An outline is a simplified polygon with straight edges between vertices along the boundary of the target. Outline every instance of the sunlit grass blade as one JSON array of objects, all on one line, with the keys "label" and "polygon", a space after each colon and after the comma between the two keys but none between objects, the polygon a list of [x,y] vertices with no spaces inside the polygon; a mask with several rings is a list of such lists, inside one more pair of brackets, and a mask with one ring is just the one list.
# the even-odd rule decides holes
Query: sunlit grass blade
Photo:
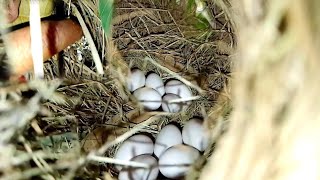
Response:
[{"label": "sunlit grass blade", "polygon": [[106,36],[109,36],[111,32],[111,24],[113,13],[113,0],[99,0],[99,11],[100,17],[104,31],[105,31]]}]

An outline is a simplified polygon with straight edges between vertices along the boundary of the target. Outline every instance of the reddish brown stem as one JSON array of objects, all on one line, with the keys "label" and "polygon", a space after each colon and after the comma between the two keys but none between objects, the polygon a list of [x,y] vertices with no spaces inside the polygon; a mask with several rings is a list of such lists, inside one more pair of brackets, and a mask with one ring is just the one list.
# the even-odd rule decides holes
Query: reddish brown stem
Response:
[{"label": "reddish brown stem", "polygon": [[[61,51],[81,38],[83,34],[82,30],[80,25],[75,22],[71,20],[62,20],[58,21],[44,21],[41,23],[42,33],[43,51],[43,55],[44,61],[48,60],[51,57]],[[11,67],[11,72],[14,77],[21,75],[33,69],[33,63],[31,53],[31,48],[30,27],[26,27],[7,34],[8,40],[8,47],[10,58],[9,63]]]}]

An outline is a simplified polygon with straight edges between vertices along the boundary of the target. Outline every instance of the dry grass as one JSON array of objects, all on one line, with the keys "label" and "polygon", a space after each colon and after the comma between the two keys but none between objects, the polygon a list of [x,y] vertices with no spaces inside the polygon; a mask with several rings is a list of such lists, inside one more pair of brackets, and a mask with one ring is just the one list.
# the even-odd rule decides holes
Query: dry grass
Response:
[{"label": "dry grass", "polygon": [[[174,6],[166,1],[139,1],[128,0],[116,2],[116,16],[113,21],[114,25],[113,41],[104,37],[97,11],[97,1],[74,1],[90,31],[104,66],[105,75],[98,75],[92,60],[91,49],[85,38],[68,49],[60,56],[62,64],[54,60],[47,63],[45,71],[47,82],[31,81],[26,84],[1,87],[0,94],[0,151],[2,179],[17,179],[39,177],[46,179],[99,178],[112,179],[116,174],[111,166],[115,161],[111,158],[119,143],[127,137],[137,132],[147,132],[155,135],[162,126],[173,121],[183,125],[186,120],[195,115],[204,117],[208,128],[212,135],[212,145],[194,165],[186,179],[254,179],[319,179],[319,173],[319,102],[319,46],[319,3],[315,0],[275,1],[237,1],[217,0],[215,4],[209,1],[208,6],[216,19],[210,23],[211,28],[200,30],[193,27],[189,21],[194,19],[178,10],[181,6]],[[125,75],[129,67],[138,67],[146,71],[156,71],[165,79],[177,76],[194,85],[193,92],[201,98],[195,100],[186,113],[170,115],[164,114],[155,115],[142,111],[123,86]],[[84,152],[79,150],[91,139],[96,149],[88,149]],[[29,97],[25,91],[34,90]],[[58,77],[63,77],[61,81],[54,81]],[[120,162],[129,165],[136,165],[129,162]],[[237,38],[235,42],[233,32]]]},{"label": "dry grass", "polygon": [[319,154],[320,148],[319,139],[319,87],[319,23],[319,2],[311,0],[307,1],[298,0],[292,1],[274,1],[232,1],[233,8],[229,15],[235,21],[237,28],[238,46],[235,60],[237,64],[234,75],[232,99],[234,108],[230,118],[230,127],[228,131],[218,144],[218,147],[204,171],[201,179],[238,180],[261,179],[319,179]]},{"label": "dry grass", "polygon": [[[116,8],[113,24],[113,39],[106,39],[98,17],[97,0],[91,1],[73,1],[90,32],[103,65],[104,75],[99,75],[92,57],[92,47],[85,38],[64,51],[60,56],[62,64],[53,60],[45,65],[46,82],[32,81],[27,84],[0,88],[0,103],[0,147],[1,168],[3,179],[17,179],[39,177],[45,179],[100,178],[111,179],[117,175],[113,170],[113,164],[118,163],[112,157],[119,143],[133,134],[139,132],[147,132],[155,135],[166,124],[173,121],[183,125],[185,121],[194,116],[201,116],[205,118],[208,129],[212,135],[212,145],[194,165],[186,179],[306,179],[319,179],[319,173],[319,101],[319,62],[318,58],[319,40],[319,3],[315,0],[275,1],[236,1],[220,0],[208,2],[208,9],[214,16],[209,28],[199,29],[195,28],[195,17],[181,11],[186,5],[175,5],[167,1],[124,0],[115,2]],[[150,113],[143,111],[124,87],[126,73],[130,67],[138,67],[146,72],[154,71],[160,74],[163,79],[178,78],[190,84],[195,95],[199,96],[185,112],[177,114]],[[91,139],[96,148],[80,149]],[[26,96],[27,89],[35,90],[30,97]],[[138,166],[130,162],[119,162],[127,165]],[[55,81],[56,77],[62,77],[60,81]]]}]

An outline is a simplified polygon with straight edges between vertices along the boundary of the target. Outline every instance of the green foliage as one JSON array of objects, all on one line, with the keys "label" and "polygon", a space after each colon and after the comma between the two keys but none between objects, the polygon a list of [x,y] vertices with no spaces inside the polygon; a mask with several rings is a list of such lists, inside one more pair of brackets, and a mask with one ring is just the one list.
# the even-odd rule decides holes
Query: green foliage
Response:
[{"label": "green foliage", "polygon": [[40,143],[43,149],[48,151],[52,153],[58,153],[67,152],[77,147],[79,148],[79,142],[77,134],[69,132],[66,132],[68,133],[54,135],[38,138],[38,140]]},{"label": "green foliage", "polygon": [[196,14],[196,11],[197,5],[195,0],[189,0],[187,1],[186,12],[186,16],[191,17],[186,19],[189,24],[193,24],[191,25],[198,30],[204,30],[204,31],[208,30],[209,27],[210,29],[210,25],[206,18],[204,17],[200,14]]},{"label": "green foliage", "polygon": [[113,0],[99,0],[99,11],[100,17],[104,31],[105,31],[106,36],[110,36],[111,32],[111,23],[113,15]]},{"label": "green foliage", "polygon": [[196,29],[201,30],[208,30],[210,27],[210,25],[207,19],[201,15],[198,15],[197,17],[197,21],[194,26],[195,26]]},{"label": "green foliage", "polygon": [[188,12],[192,12],[193,11],[195,6],[196,6],[195,0],[188,0],[187,6],[187,10]]}]

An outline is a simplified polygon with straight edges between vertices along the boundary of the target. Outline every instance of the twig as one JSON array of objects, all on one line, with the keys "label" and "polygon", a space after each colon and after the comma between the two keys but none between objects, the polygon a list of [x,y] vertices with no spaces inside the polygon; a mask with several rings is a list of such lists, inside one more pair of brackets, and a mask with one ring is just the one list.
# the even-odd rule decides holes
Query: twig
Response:
[{"label": "twig", "polygon": [[102,62],[97,49],[94,42],[92,37],[81,15],[79,11],[74,4],[71,3],[71,6],[82,28],[85,38],[86,36],[86,40],[87,40],[91,50],[94,63],[95,63],[97,69],[97,73],[102,75],[103,74],[104,74]]},{"label": "twig", "polygon": [[35,77],[38,78],[42,78],[44,77],[43,54],[42,38],[41,33],[42,35],[41,26],[40,13],[39,0],[30,0],[30,25],[31,45],[31,52],[33,61],[34,73]]},{"label": "twig", "polygon": [[107,143],[100,148],[97,152],[91,152],[88,156],[89,159],[90,157],[91,156],[96,155],[100,155],[104,154],[106,150],[107,150],[111,147],[125,140],[134,134],[138,132],[145,127],[149,125],[153,122],[157,120],[160,117],[158,116],[166,115],[170,115],[170,113],[167,113],[163,112],[165,113],[160,113],[156,115],[151,117],[147,120],[139,124],[133,128],[129,131],[120,136],[113,141],[109,143]]},{"label": "twig", "polygon": [[205,93],[204,92],[204,90],[203,90],[198,86],[193,84],[184,78],[177,74],[178,73],[173,72],[167,68],[162,66],[159,64],[154,60],[150,57],[145,57],[145,61],[146,60],[150,62],[154,65],[165,71],[171,75],[175,78],[179,80],[188,86],[189,86],[195,89],[201,94]]},{"label": "twig", "polygon": [[128,161],[122,160],[106,157],[99,156],[93,155],[92,155],[88,157],[88,160],[100,162],[111,164],[115,164],[118,165],[134,167],[139,168],[149,168],[149,166],[148,164],[131,161]]},{"label": "twig", "polygon": [[168,103],[175,103],[186,102],[196,100],[202,97],[200,96],[194,96],[186,98],[182,98],[170,100],[169,99]]}]

